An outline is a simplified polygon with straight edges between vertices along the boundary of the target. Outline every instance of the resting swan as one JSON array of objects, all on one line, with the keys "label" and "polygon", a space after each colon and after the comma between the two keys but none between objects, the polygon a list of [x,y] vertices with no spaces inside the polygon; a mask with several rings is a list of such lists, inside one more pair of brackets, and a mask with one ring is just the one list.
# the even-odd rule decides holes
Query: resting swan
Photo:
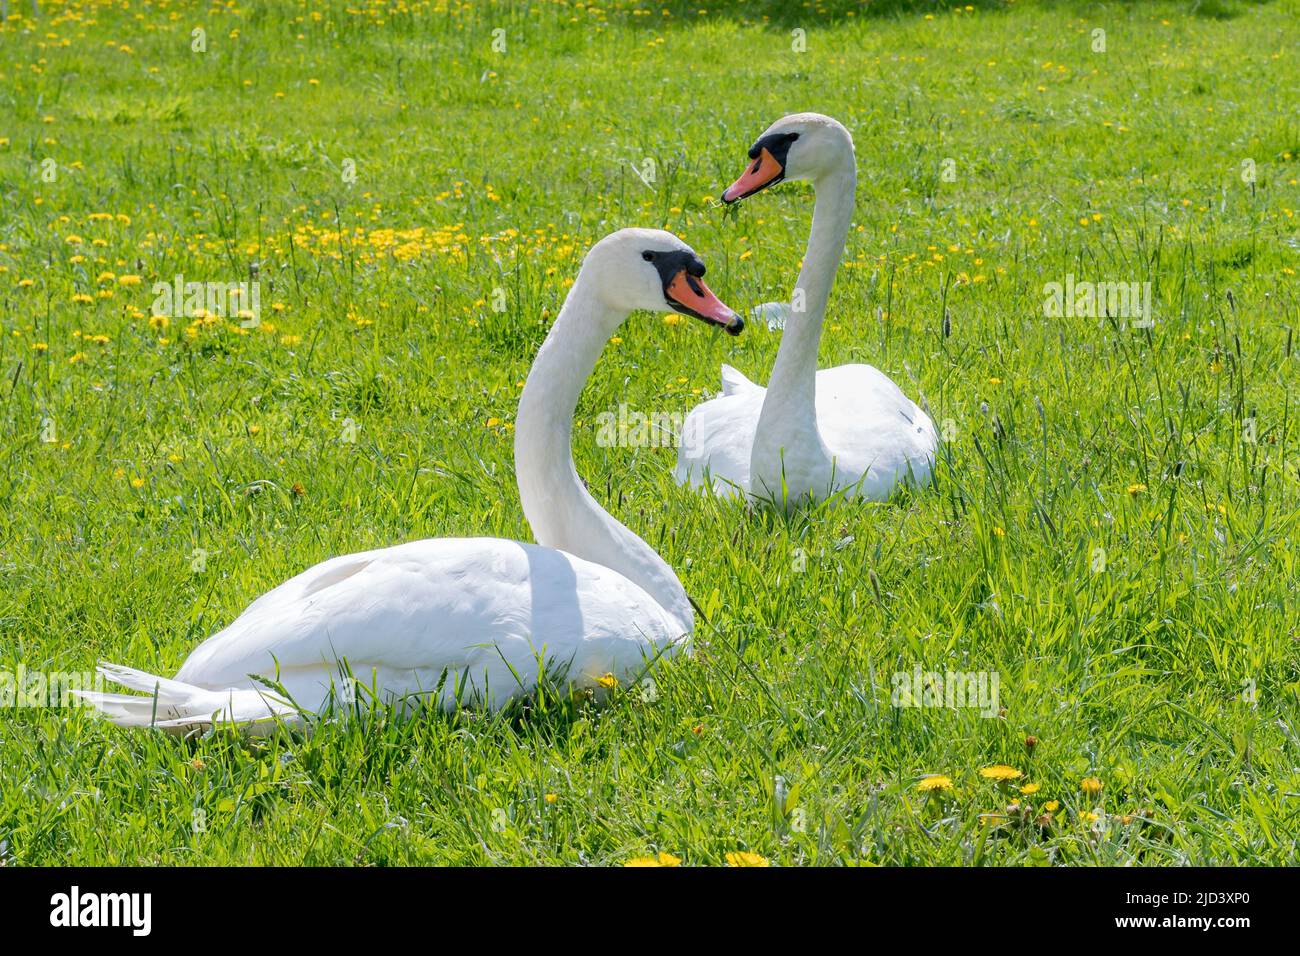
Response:
[{"label": "resting swan", "polygon": [[932,421],[888,376],[872,366],[855,364],[817,371],[817,353],[825,310],[853,216],[856,173],[852,139],[841,123],[817,113],[789,115],[770,126],[749,151],[750,168],[720,196],[726,204],[737,202],[785,179],[812,181],[817,199],[806,252],[791,304],[769,302],[754,312],[788,319],[768,386],[765,390],[728,365],[722,368],[723,394],[696,407],[685,420],[676,473],[677,482],[711,486],[719,494],[740,493],[785,507],[803,499],[823,500],[835,494],[884,501],[903,481],[927,482],[937,450],[937,435]]},{"label": "resting swan", "polygon": [[[705,267],[692,250],[668,232],[626,228],[592,246],[526,380],[517,415],[515,453],[520,501],[538,544],[491,538],[437,538],[333,558],[294,577],[254,601],[235,621],[194,649],[172,680],[117,665],[101,664],[103,677],[150,696],[84,692],[80,695],[119,726],[156,726],[179,732],[216,723],[268,724],[276,717],[299,724],[303,711],[320,710],[339,692],[345,666],[358,686],[404,706],[421,697],[446,709],[461,703],[495,708],[536,688],[542,665],[573,687],[590,687],[610,673],[622,681],[636,680],[651,659],[686,648],[693,630],[692,607],[674,571],[648,544],[600,507],[585,489],[572,464],[571,433],[576,401],[606,342],[632,310],[672,309],[738,333],[744,323],[700,281]],[[255,677],[277,681],[293,700],[287,700]]]}]

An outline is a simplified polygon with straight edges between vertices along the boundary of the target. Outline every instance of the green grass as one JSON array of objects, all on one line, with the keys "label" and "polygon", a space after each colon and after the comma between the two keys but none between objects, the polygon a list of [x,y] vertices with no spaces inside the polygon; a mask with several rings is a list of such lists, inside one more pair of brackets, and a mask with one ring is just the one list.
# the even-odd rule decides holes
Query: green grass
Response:
[{"label": "green grass", "polygon": [[[314,735],[248,742],[224,733],[189,741],[116,729],[79,710],[11,708],[0,713],[0,863],[615,864],[657,850],[709,865],[740,849],[782,864],[1277,864],[1294,861],[1300,822],[1296,423],[1298,229],[1297,3],[980,3],[972,13],[927,3],[829,4],[747,21],[742,4],[474,4],[297,4],[248,1],[231,10],[186,3],[50,3],[0,34],[0,670],[83,671],[102,658],[165,673],[268,587],[328,556],[435,535],[529,536],[516,497],[509,430],[522,379],[587,245],[621,225],[668,227],[701,252],[718,295],[738,308],[789,294],[812,212],[808,188],[786,184],[726,213],[711,199],[740,172],[748,144],[782,112],[815,108],[847,123],[858,149],[857,225],[833,295],[820,360],[875,363],[950,424],[934,485],[893,502],[769,518],[674,487],[671,448],[600,448],[594,419],[623,402],[643,411],[684,411],[717,386],[721,361],[765,381],[780,335],[754,326],[737,340],[638,314],[604,355],[580,405],[575,460],[598,500],[664,553],[702,609],[694,655],[657,668],[657,700],[620,690],[607,705],[549,699],[511,712],[325,723]],[[150,327],[153,281],[238,281],[260,262],[264,326],[241,335],[226,322]],[[1043,315],[1043,284],[1075,278],[1152,282],[1157,325]],[[997,672],[1002,713],[890,706],[891,675],[915,668]],[[1050,826],[998,819],[1018,793],[978,775],[1001,762],[1040,786],[1024,803],[1060,802]],[[953,792],[931,800],[916,790],[924,774],[950,775]],[[649,157],[657,168],[652,189],[631,171]]]}]

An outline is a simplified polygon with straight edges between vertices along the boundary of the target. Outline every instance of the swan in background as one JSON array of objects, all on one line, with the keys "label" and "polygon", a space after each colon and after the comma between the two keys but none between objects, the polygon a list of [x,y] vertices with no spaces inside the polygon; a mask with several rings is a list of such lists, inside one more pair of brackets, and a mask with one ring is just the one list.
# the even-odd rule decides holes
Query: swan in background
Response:
[{"label": "swan in background", "polygon": [[817,371],[817,353],[826,306],[853,216],[856,172],[853,142],[848,132],[839,122],[817,113],[789,115],[769,127],[749,151],[750,165],[721,196],[730,205],[784,180],[808,180],[814,185],[816,201],[808,244],[791,303],[766,303],[753,311],[773,327],[784,326],[783,336],[766,390],[730,366],[722,366],[722,394],[694,408],[685,421],[676,474],[677,482],[711,486],[717,494],[742,493],[786,508],[803,499],[822,500],[836,494],[882,501],[907,480],[922,484],[929,479],[939,442],[932,420],[886,375],[870,365],[853,364]]},{"label": "swan in background", "polygon": [[[527,377],[516,419],[515,459],[521,504],[538,544],[491,538],[437,538],[333,558],[294,577],[254,601],[233,623],[198,646],[171,680],[119,665],[101,664],[103,677],[149,696],[81,691],[80,695],[119,726],[158,726],[178,733],[226,721],[272,728],[276,718],[299,724],[304,711],[322,710],[335,699],[351,699],[333,688],[336,676],[406,707],[422,697],[446,709],[461,703],[495,708],[536,688],[542,670],[576,688],[591,687],[612,675],[622,681],[637,680],[652,659],[687,647],[694,627],[690,602],[674,571],[648,544],[595,503],[575,471],[571,450],[572,421],[578,398],[606,342],[632,311],[673,309],[739,333],[744,323],[700,281],[705,266],[690,248],[668,232],[626,228],[593,245]],[[288,692],[289,699],[266,685],[269,679]]]}]

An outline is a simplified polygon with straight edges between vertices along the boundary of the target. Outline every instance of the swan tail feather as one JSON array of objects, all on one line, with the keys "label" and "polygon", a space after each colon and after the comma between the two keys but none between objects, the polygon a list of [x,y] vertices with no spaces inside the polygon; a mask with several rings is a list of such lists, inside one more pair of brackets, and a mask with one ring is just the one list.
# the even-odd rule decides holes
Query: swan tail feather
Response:
[{"label": "swan tail feather", "polygon": [[776,331],[784,329],[792,313],[791,304],[784,302],[766,302],[754,307],[751,311],[751,315],[757,320],[765,322],[769,330]]},{"label": "swan tail feather", "polygon": [[144,692],[149,696],[82,690],[69,691],[112,723],[125,727],[156,727],[170,732],[183,733],[220,724],[242,725],[263,723],[283,717],[291,721],[299,716],[298,709],[288,702],[263,690],[233,688],[214,690],[159,676],[121,665],[101,663],[96,670],[107,680],[133,690]]},{"label": "swan tail feather", "polygon": [[724,396],[729,396],[759,389],[760,387],[746,377],[743,373],[731,366],[725,364],[721,365],[721,376],[722,392]]}]

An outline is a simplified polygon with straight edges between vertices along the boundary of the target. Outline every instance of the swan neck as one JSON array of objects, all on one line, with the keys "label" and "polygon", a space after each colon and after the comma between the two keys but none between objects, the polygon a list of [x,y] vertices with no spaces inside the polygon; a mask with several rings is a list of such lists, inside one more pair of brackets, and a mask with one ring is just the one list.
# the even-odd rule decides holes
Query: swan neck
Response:
[{"label": "swan neck", "polygon": [[856,180],[851,164],[847,169],[825,176],[815,184],[816,198],[812,223],[796,290],[803,290],[805,326],[814,327],[819,335],[835,277],[842,259],[853,215]]},{"label": "swan neck", "polygon": [[826,308],[845,245],[853,214],[855,175],[851,161],[846,169],[825,176],[815,183],[816,199],[812,223],[803,263],[791,300],[791,310],[773,368],[756,432],[755,447],[756,459],[750,467],[755,476],[773,470],[775,455],[806,460],[829,457],[821,440],[816,418],[816,377],[820,339]]},{"label": "swan neck", "polygon": [[515,428],[516,475],[524,514],[538,543],[613,569],[641,587],[690,634],[693,628],[693,615],[684,588],[670,567],[647,543],[603,509],[587,492],[573,465],[572,452],[573,419],[579,397],[610,335],[626,317],[600,302],[590,277],[580,272],[531,368],[520,399]]}]

